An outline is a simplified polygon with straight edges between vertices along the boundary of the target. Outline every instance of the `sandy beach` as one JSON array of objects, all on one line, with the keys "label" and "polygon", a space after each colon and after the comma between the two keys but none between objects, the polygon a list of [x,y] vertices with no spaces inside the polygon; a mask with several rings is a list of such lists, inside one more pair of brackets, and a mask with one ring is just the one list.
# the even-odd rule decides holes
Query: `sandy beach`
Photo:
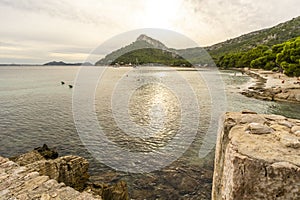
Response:
[{"label": "sandy beach", "polygon": [[268,88],[280,87],[283,88],[289,88],[300,87],[300,77],[289,77],[282,73],[275,72],[262,70],[250,70],[254,73],[256,73],[258,74],[265,79],[266,79],[265,87]]},{"label": "sandy beach", "polygon": [[250,86],[245,90],[244,89],[241,93],[246,96],[264,100],[277,101],[300,102],[300,77],[289,77],[282,73],[256,69],[251,69],[244,72],[249,75],[252,79]]}]

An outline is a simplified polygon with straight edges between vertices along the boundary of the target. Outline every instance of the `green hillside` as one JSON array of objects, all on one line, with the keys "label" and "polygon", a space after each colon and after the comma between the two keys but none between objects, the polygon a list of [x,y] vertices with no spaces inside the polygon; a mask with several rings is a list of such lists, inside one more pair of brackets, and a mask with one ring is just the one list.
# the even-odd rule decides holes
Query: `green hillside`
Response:
[{"label": "green hillside", "polygon": [[270,47],[276,44],[282,43],[295,37],[300,36],[300,16],[289,21],[285,22],[273,27],[257,31],[247,34],[241,36],[233,39],[228,40],[224,42],[213,45],[205,48],[213,57],[217,58],[221,56],[226,53],[236,52],[248,50],[260,45],[265,45]]},{"label": "green hillside", "polygon": [[169,51],[160,49],[152,48],[145,48],[143,49],[135,50],[124,54],[116,59],[111,63],[113,65],[117,63],[120,64],[128,64],[133,63],[131,64],[136,64],[136,62],[141,65],[150,63],[166,65],[171,66],[191,66],[191,64],[187,61],[181,57]]},{"label": "green hillside", "polygon": [[270,47],[263,45],[258,46],[247,51],[243,51],[235,53],[229,53],[221,56],[217,62],[217,67],[227,68],[240,67],[257,68],[261,68],[266,70],[283,71],[286,75],[291,76],[300,76],[300,36],[298,37],[282,43],[274,45]]},{"label": "green hillside", "polygon": [[153,48],[154,46],[151,44],[145,41],[136,41],[129,45],[119,49],[109,54],[104,58],[95,63],[95,65],[109,65],[111,64],[121,56],[123,56],[128,53],[139,49],[149,48]]}]

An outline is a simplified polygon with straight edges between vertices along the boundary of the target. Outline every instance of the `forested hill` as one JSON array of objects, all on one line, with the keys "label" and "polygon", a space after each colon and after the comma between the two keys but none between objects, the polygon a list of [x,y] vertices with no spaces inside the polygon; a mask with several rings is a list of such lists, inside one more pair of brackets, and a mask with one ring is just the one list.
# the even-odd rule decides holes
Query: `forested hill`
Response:
[{"label": "forested hill", "polygon": [[239,37],[222,42],[205,48],[213,57],[220,57],[226,53],[243,51],[251,49],[259,45],[265,45],[270,47],[276,44],[279,44],[296,37],[300,36],[300,16],[288,21],[280,24],[273,27],[257,31],[243,35]]},{"label": "forested hill", "polygon": [[254,68],[261,68],[267,70],[279,71],[283,71],[286,75],[291,76],[300,76],[300,36],[295,38],[279,44],[273,45],[270,49],[270,47],[264,45],[260,45],[247,51],[242,51],[234,53],[229,53],[221,56],[217,62],[217,66],[224,68],[234,68],[238,67],[243,68],[243,67]]}]

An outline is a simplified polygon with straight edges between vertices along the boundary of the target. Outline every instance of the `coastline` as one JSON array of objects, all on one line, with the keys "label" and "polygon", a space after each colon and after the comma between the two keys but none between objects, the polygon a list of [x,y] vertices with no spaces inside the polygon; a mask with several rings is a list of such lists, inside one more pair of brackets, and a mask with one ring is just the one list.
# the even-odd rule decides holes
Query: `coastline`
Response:
[{"label": "coastline", "polygon": [[300,103],[300,81],[299,77],[289,77],[281,73],[269,71],[258,69],[244,70],[238,69],[236,70],[242,71],[253,79],[246,89],[242,90],[240,93],[245,96],[262,100],[271,101],[277,101],[295,103]]}]

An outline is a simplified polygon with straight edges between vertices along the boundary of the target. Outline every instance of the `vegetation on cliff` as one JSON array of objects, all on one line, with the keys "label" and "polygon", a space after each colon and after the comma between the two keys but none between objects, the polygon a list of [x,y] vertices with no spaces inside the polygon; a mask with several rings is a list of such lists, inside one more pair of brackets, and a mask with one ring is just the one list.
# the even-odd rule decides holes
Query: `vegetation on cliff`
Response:
[{"label": "vegetation on cliff", "polygon": [[217,66],[224,68],[231,68],[235,67],[240,68],[246,67],[251,68],[261,68],[267,70],[282,70],[286,75],[291,76],[300,76],[300,36],[295,38],[287,41],[280,44],[277,44],[270,47],[263,45],[258,46],[249,50],[235,53],[229,53],[221,56],[217,62]]}]

